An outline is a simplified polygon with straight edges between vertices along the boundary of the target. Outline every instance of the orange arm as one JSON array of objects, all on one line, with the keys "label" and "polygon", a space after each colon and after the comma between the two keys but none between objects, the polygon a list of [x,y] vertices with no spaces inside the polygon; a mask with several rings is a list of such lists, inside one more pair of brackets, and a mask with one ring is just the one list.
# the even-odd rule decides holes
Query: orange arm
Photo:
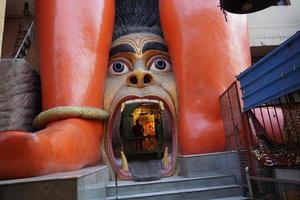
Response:
[{"label": "orange arm", "polygon": [[[71,1],[51,0],[39,0],[36,7],[37,13],[38,32],[40,51],[40,56],[43,108],[44,110],[58,106],[67,106],[72,105],[102,107],[102,101],[103,89],[106,73],[108,55],[113,27],[114,11],[114,0],[88,0],[84,1],[78,0]],[[33,134],[15,131],[8,131],[0,133],[0,179],[18,178],[32,176],[61,171],[73,170],[99,162],[100,156],[100,147],[102,135],[102,122],[82,119],[67,119],[49,124],[46,129]]]},{"label": "orange arm", "polygon": [[234,79],[235,75],[246,67],[250,65],[250,59],[247,30],[247,22],[245,16],[228,14],[228,22],[226,22],[222,11],[218,8],[219,0],[201,0],[193,1],[171,0],[160,0],[160,14],[163,31],[171,56],[173,69],[175,74],[179,103],[179,141],[181,148],[182,154],[191,154],[221,151],[225,150],[225,141],[222,123],[219,106],[219,97],[224,90],[229,86]]}]

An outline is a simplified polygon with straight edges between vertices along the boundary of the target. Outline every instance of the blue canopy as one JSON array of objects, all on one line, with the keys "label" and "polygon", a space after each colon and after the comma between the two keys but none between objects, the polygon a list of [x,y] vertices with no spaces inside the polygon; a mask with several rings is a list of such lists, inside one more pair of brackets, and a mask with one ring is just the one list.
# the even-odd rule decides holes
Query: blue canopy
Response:
[{"label": "blue canopy", "polygon": [[237,76],[237,78],[240,82],[242,91],[242,97],[244,104],[244,111],[251,109],[276,99],[279,97],[292,92],[296,90],[300,89],[300,33],[299,31],[287,40],[266,56],[250,67]]}]

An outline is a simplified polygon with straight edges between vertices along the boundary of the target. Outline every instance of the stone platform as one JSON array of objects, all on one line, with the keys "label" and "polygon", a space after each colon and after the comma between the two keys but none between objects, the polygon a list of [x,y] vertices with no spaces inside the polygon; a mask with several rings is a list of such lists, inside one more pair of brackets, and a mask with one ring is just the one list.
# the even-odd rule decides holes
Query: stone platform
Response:
[{"label": "stone platform", "polygon": [[19,179],[3,181],[0,181],[0,199],[3,200],[72,200],[82,200],[101,199],[105,199],[106,193],[106,185],[109,180],[109,172],[108,167],[104,166],[97,166],[93,167],[88,167],[81,170],[69,172],[59,173],[48,175],[30,178]]},{"label": "stone platform", "polygon": [[238,155],[238,151],[224,151],[226,152],[221,152],[202,154],[188,155],[184,155],[178,156],[179,175],[186,177],[197,177],[214,176],[226,174],[230,174],[235,176],[237,184],[241,184],[241,177],[240,164]]}]

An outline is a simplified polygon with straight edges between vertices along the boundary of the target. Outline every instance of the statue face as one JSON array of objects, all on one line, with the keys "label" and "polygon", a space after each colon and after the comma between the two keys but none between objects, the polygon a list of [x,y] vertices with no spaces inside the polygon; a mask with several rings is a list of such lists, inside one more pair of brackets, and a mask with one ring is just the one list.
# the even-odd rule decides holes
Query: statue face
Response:
[{"label": "statue face", "polygon": [[[168,51],[165,43],[163,39],[157,35],[146,33],[134,33],[119,38],[113,42],[110,52],[110,56],[104,96],[104,109],[109,111],[110,117],[106,127],[106,133],[103,146],[110,165],[113,167],[122,178],[129,179],[133,177],[130,171],[121,169],[122,162],[120,156],[120,151],[123,150],[129,163],[135,160],[137,154],[145,160],[149,160],[153,159],[149,154],[150,150],[157,152],[157,158],[162,159],[163,152],[168,148],[168,160],[163,167],[161,172],[163,176],[169,176],[174,170],[177,142],[176,137],[177,96],[175,83]],[[144,127],[144,137],[140,140],[136,140],[132,131],[132,126],[134,126],[137,119]],[[161,127],[159,132],[157,129],[159,122]]]}]

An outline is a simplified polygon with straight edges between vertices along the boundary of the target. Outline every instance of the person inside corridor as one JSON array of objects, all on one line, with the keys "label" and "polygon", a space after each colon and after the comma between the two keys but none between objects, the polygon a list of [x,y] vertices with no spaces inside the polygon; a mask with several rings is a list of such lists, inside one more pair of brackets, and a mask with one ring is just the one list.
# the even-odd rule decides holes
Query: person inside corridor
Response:
[{"label": "person inside corridor", "polygon": [[142,126],[139,122],[139,117],[136,121],[136,124],[133,126],[132,131],[134,135],[137,139],[136,140],[136,150],[139,151],[143,148],[142,145],[143,138],[142,138],[144,135],[144,131],[143,124]]}]

